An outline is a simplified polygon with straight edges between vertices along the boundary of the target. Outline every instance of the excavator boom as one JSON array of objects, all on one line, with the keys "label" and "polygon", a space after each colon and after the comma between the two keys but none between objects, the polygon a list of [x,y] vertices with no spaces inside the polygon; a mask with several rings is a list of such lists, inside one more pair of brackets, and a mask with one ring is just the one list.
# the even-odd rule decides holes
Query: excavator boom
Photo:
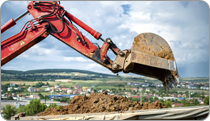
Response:
[{"label": "excavator boom", "polygon": [[[60,2],[54,1],[31,1],[27,7],[27,11],[16,19],[15,20],[11,19],[4,25],[1,28],[1,33],[2,33],[16,24],[16,22],[28,13],[29,13],[35,18],[28,21],[19,33],[1,42],[1,64],[2,66],[14,58],[34,45],[41,41],[49,35],[53,36],[77,51],[83,55],[107,68],[114,73],[122,71],[126,73],[130,72],[158,79],[162,81],[165,88],[166,89],[173,87],[172,85],[177,86],[175,85],[179,82],[179,78],[174,57],[172,52],[168,44],[164,39],[157,35],[152,33],[144,33],[139,35],[135,37],[131,49],[122,51],[114,44],[110,38],[105,39],[101,38],[102,34],[96,31],[65,10],[63,6],[60,5]],[[104,42],[102,46],[100,47],[94,44],[87,38],[74,26],[73,22],[75,23],[88,32],[96,39]],[[113,62],[107,55],[107,52],[110,48],[116,56],[116,58]]]}]

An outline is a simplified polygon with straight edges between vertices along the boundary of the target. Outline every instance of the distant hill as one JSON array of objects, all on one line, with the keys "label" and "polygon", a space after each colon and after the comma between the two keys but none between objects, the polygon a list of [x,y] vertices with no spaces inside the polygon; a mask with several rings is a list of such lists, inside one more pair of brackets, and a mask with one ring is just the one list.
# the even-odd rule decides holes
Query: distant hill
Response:
[{"label": "distant hill", "polygon": [[107,74],[100,73],[89,71],[84,70],[70,69],[45,69],[33,70],[23,71],[9,70],[5,70],[1,69],[1,73],[10,74],[15,74],[13,75],[22,74],[29,74],[44,73],[67,73],[76,72],[90,74],[102,75],[107,76],[113,76],[115,75]]},{"label": "distant hill", "polygon": [[69,79],[86,80],[91,80],[97,78],[104,78],[115,77],[115,75],[99,73],[90,71],[83,70],[69,69],[47,69],[33,70],[23,71],[9,70],[5,70],[1,69],[1,81],[7,81],[11,80],[16,81],[20,80],[27,81],[46,81],[50,79],[50,80],[61,79]]},{"label": "distant hill", "polygon": [[[59,79],[63,79],[82,80],[94,80],[100,78],[116,78],[116,75],[107,74],[94,72],[85,70],[69,69],[45,69],[33,70],[23,71],[9,70],[5,70],[1,69],[1,81],[46,81]],[[122,81],[129,80],[138,81],[136,82],[147,80],[151,82],[157,82],[157,79],[155,79],[147,77],[140,77],[134,76],[136,77],[128,76],[119,76],[119,79],[120,77]],[[194,82],[209,82],[209,77],[198,77],[194,78],[180,78],[180,82],[187,82],[185,81]],[[162,82],[160,81],[159,81],[160,83]]]},{"label": "distant hill", "polygon": [[186,81],[191,82],[204,82],[208,83],[209,81],[209,77],[194,77],[192,78],[182,78],[181,77],[180,82],[188,82]]}]

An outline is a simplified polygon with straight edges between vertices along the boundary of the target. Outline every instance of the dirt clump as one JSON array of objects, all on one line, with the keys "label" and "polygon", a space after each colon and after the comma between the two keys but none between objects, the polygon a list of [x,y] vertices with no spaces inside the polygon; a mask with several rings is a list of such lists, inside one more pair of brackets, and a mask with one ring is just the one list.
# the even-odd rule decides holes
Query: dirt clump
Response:
[{"label": "dirt clump", "polygon": [[149,102],[143,103],[141,104],[137,102],[133,102],[126,97],[120,96],[109,95],[105,92],[98,94],[97,93],[93,93],[88,96],[85,95],[81,96],[75,96],[69,104],[60,108],[54,107],[55,108],[50,108],[48,109],[43,112],[37,114],[36,116],[53,115],[75,114],[89,113],[108,112],[118,111],[121,112],[133,110],[137,110],[154,109],[166,108],[166,106],[164,104],[157,101],[153,103],[147,103]]},{"label": "dirt clump", "polygon": [[165,40],[161,37],[157,35],[150,33],[142,33],[144,34],[140,34],[135,37],[134,40],[132,47],[132,50],[148,54],[154,56],[155,56],[169,60],[173,61],[175,60],[172,52],[169,46]]}]

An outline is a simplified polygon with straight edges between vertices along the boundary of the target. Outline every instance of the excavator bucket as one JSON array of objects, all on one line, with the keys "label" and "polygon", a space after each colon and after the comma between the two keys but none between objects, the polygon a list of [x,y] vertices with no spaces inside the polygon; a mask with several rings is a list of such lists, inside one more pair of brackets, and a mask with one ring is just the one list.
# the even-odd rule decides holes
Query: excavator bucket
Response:
[{"label": "excavator bucket", "polygon": [[161,37],[153,33],[144,33],[136,36],[132,45],[131,50],[128,51],[127,57],[124,63],[123,71],[126,73],[130,72],[146,76],[151,77],[158,79],[163,82],[163,85],[166,91],[179,83],[179,77],[174,56],[170,47],[166,41]]}]

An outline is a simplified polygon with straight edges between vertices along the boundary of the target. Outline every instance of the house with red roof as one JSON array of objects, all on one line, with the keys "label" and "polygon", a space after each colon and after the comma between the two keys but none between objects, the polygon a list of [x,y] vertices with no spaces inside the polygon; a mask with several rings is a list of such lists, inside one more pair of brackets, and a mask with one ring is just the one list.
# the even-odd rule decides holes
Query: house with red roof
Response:
[{"label": "house with red roof", "polygon": [[185,104],[179,103],[176,103],[172,104],[172,107],[179,106],[177,107],[181,107]]},{"label": "house with red roof", "polygon": [[62,89],[63,92],[66,92],[67,90],[66,86],[65,88],[64,86]]},{"label": "house with red roof", "polygon": [[82,89],[78,89],[78,93],[82,92]]},{"label": "house with red roof", "polygon": [[74,89],[73,94],[77,94],[77,90],[75,90]]},{"label": "house with red roof", "polygon": [[78,89],[80,87],[78,86],[74,86],[73,85],[74,89]]}]

